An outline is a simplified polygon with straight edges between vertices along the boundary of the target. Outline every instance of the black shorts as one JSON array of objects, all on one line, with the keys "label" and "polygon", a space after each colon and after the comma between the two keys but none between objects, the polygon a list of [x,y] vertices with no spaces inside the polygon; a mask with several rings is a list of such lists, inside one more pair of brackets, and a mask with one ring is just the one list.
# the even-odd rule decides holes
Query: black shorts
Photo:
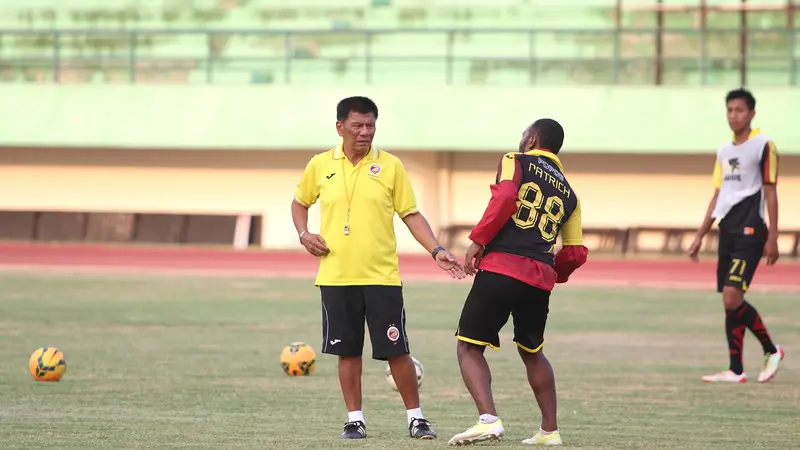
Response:
[{"label": "black shorts", "polygon": [[717,291],[722,293],[724,286],[733,286],[746,292],[751,283],[764,251],[765,241],[762,237],[739,236],[720,230],[718,245]]},{"label": "black shorts", "polygon": [[409,347],[406,333],[404,304],[401,286],[369,285],[371,286],[320,286],[322,302],[323,341],[322,352],[340,356],[361,356],[363,351],[365,328],[365,319],[368,327],[373,351],[372,358],[385,361],[390,357],[409,354]]},{"label": "black shorts", "polygon": [[532,286],[510,277],[496,273],[480,270],[475,277],[473,285],[464,305],[456,334],[459,340],[478,345],[489,346],[495,349],[500,348],[499,332],[508,320],[509,314],[513,315],[514,333],[514,340],[521,349],[533,353],[537,352],[544,346],[544,334],[549,308],[550,292]]}]

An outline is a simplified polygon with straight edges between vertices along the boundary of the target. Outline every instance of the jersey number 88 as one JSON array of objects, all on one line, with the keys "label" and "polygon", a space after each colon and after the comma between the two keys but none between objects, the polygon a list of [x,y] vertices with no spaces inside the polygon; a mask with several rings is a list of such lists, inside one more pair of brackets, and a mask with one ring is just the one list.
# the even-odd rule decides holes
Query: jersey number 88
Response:
[{"label": "jersey number 88", "polygon": [[517,203],[518,208],[517,213],[513,216],[513,220],[517,227],[521,229],[529,229],[537,225],[543,239],[547,242],[554,242],[558,234],[558,227],[565,214],[563,200],[557,196],[551,196],[546,198],[538,184],[534,182],[527,182],[520,186]]}]

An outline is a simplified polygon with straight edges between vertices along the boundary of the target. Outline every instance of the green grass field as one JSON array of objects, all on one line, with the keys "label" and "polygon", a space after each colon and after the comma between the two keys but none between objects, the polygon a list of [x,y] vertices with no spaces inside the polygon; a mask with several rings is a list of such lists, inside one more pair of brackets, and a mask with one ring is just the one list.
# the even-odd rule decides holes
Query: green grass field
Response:
[{"label": "green grass field", "polygon": [[[278,353],[290,341],[306,341],[319,351],[321,316],[317,291],[310,281],[154,276],[29,275],[0,273],[0,449],[56,448],[61,449],[195,448],[230,449],[442,448],[453,434],[474,423],[477,415],[457,370],[453,332],[468,285],[408,283],[405,288],[412,353],[423,362],[427,373],[422,388],[423,409],[441,436],[435,442],[415,442],[406,437],[405,412],[398,395],[385,384],[383,362],[367,361],[364,376],[365,413],[371,437],[358,442],[337,439],[346,415],[338,388],[335,358],[318,354],[318,369],[311,377],[289,378],[281,370]],[[800,361],[792,352],[800,346],[800,303],[793,294],[752,294],[750,299],[761,311],[776,340],[789,351],[781,371],[773,384],[703,385],[698,377],[727,366],[720,300],[714,292],[591,289],[564,287],[554,294],[545,350],[556,370],[560,399],[560,429],[569,448],[662,448],[713,449],[797,448],[800,437]],[[507,328],[502,336],[504,348],[486,353],[493,370],[495,397],[508,434],[502,442],[481,445],[492,448],[516,447],[538,427],[538,413]],[[28,357],[37,346],[58,346],[66,355],[69,370],[61,383],[33,383],[27,370]],[[761,361],[759,343],[748,333],[745,369],[754,381]]]}]

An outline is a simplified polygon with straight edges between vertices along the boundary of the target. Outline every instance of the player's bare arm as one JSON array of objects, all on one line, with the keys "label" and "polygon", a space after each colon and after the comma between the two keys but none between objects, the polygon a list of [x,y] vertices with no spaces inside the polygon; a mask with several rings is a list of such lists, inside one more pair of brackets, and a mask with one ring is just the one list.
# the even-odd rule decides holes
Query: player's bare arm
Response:
[{"label": "player's bare arm", "polygon": [[767,265],[774,265],[779,256],[778,249],[778,210],[777,186],[778,178],[778,165],[777,150],[774,142],[768,141],[764,148],[761,160],[761,168],[763,183],[762,189],[764,201],[766,209],[768,226],[768,234],[763,253],[764,258]]},{"label": "player's bare arm", "polygon": [[314,157],[308,162],[299,182],[291,205],[291,212],[294,225],[301,243],[308,252],[317,257],[324,256],[330,252],[323,238],[317,234],[310,233],[308,229],[308,209],[312,205],[319,199],[320,191],[317,179],[318,158]]},{"label": "player's bare arm", "polygon": [[415,239],[421,245],[430,253],[434,255],[437,265],[444,270],[454,278],[461,279],[465,277],[464,269],[457,261],[453,255],[442,246],[438,242],[426,218],[420,212],[413,212],[403,217],[402,219]]},{"label": "player's bare arm", "polygon": [[774,265],[779,258],[778,243],[778,201],[776,184],[764,184],[764,195],[768,218],[768,236],[764,251],[764,255],[767,265]]},{"label": "player's bare arm", "polygon": [[719,193],[719,188],[716,188],[707,208],[703,221],[697,231],[694,240],[689,249],[690,258],[694,261],[698,261],[698,254],[702,246],[703,240],[713,225],[714,221],[712,215],[716,205]]},{"label": "player's bare arm", "polygon": [[318,234],[313,234],[308,231],[308,207],[299,203],[297,200],[292,200],[291,211],[293,222],[299,237],[301,243],[308,252],[317,257],[326,255],[330,252],[324,239]]}]

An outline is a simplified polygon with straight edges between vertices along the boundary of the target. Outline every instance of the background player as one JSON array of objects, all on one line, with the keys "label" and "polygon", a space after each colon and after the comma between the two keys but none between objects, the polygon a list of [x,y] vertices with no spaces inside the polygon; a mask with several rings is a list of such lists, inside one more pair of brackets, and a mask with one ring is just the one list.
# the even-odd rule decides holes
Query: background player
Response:
[{"label": "background player", "polygon": [[[762,255],[770,266],[778,260],[778,203],[776,187],[778,172],[776,148],[773,142],[758,129],[751,129],[751,123],[755,115],[755,98],[748,90],[738,89],[729,92],[726,98],[728,122],[733,133],[733,141],[725,144],[718,151],[713,176],[715,190],[702,223],[690,248],[690,256],[696,261],[702,242],[715,220],[719,220],[718,264],[717,269],[717,290],[722,293],[726,316],[725,324],[730,356],[729,370],[701,377],[704,382],[747,382],[747,377],[743,369],[742,356],[745,328],[750,329],[761,342],[765,356],[763,367],[758,377],[759,382],[767,382],[773,379],[784,356],[783,348],[774,345],[758,311],[744,299]],[[769,227],[764,221],[765,202],[769,218]]]},{"label": "background player", "polygon": [[[501,159],[495,184],[491,186],[492,197],[480,221],[470,234],[472,243],[466,255],[465,268],[468,274],[476,274],[473,285],[464,305],[456,334],[458,359],[463,379],[477,406],[479,419],[476,425],[453,437],[448,443],[456,445],[498,438],[505,432],[495,408],[491,388],[491,374],[484,355],[485,347],[500,348],[499,332],[512,313],[514,324],[514,339],[526,368],[528,379],[542,413],[541,429],[530,439],[523,440],[523,444],[560,445],[562,441],[557,426],[557,407],[555,382],[552,367],[543,352],[545,326],[548,313],[550,292],[556,283],[566,282],[570,274],[587,260],[588,250],[583,244],[580,201],[562,172],[563,168],[557,155],[563,143],[564,133],[559,123],[551,119],[540,119],[524,131],[518,153],[507,153]],[[560,231],[564,247],[554,257],[553,250]]]}]

